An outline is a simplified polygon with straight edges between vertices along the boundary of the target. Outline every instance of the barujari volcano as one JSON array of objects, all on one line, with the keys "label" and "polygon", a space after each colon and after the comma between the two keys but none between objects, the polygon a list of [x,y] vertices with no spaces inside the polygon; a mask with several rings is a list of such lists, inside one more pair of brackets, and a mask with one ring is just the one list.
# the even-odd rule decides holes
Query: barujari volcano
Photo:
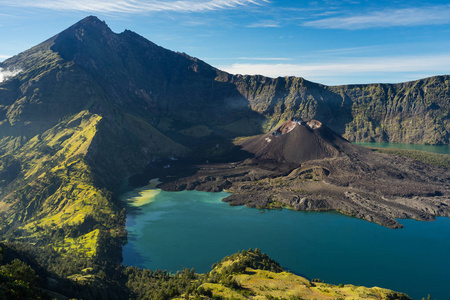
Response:
[{"label": "barujari volcano", "polygon": [[438,76],[400,84],[353,85],[330,87],[294,77],[271,78],[228,74],[186,54],[167,50],[128,30],[118,34],[111,31],[106,24],[95,17],[87,17],[48,40],[1,63],[0,71],[8,75],[0,84],[0,233],[4,240],[16,242],[42,258],[40,263],[54,274],[82,282],[91,280],[89,272],[112,271],[121,260],[121,245],[126,241],[124,204],[117,198],[121,186],[131,176],[147,171],[160,172],[156,165],[177,159],[190,169],[183,175],[172,167],[179,179],[168,178],[162,186],[166,189],[198,189],[216,191],[226,188],[235,193],[226,200],[235,205],[242,204],[255,207],[288,207],[311,210],[336,210],[395,228],[400,226],[394,218],[432,219],[436,216],[449,216],[449,174],[447,170],[410,159],[378,153],[351,144],[344,140],[448,144],[450,136],[450,76]]},{"label": "barujari volcano", "polygon": [[341,148],[352,147],[350,143],[331,130],[320,122],[315,120],[304,122],[300,120],[290,120],[274,131],[263,135],[259,137],[246,139],[241,143],[242,149],[253,154],[259,160],[273,160],[282,163],[300,164],[310,160],[318,159],[337,156]]}]

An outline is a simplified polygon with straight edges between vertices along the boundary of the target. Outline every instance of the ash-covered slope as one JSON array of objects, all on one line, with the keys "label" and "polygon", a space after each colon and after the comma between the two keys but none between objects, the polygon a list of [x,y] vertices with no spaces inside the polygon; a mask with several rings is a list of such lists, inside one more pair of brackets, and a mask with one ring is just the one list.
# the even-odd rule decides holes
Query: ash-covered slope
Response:
[{"label": "ash-covered slope", "polygon": [[310,120],[306,122],[293,119],[285,123],[273,131],[263,135],[246,139],[240,144],[243,150],[253,154],[256,159],[261,160],[269,160],[281,163],[285,162],[293,164],[300,164],[306,161],[317,159],[329,158],[338,156],[343,152],[353,151],[355,146],[343,138],[325,125],[318,121],[314,120]]}]

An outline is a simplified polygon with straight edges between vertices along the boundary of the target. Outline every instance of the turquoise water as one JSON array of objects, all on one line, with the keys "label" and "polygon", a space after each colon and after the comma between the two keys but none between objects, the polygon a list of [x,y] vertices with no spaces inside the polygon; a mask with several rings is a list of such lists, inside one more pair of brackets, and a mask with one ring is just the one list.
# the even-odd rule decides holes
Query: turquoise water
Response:
[{"label": "turquoise water", "polygon": [[[175,271],[194,267],[198,273],[209,271],[211,265],[226,256],[243,249],[260,248],[286,268],[297,274],[310,278],[319,278],[333,284],[348,283],[367,286],[379,286],[407,293],[416,300],[431,294],[433,299],[442,300],[450,299],[448,284],[450,280],[450,218],[439,218],[434,222],[420,222],[412,220],[400,220],[405,227],[400,230],[391,230],[375,224],[335,213],[302,212],[286,210],[263,211],[244,207],[231,207],[221,201],[228,193],[209,193],[193,191],[173,192],[161,192],[155,195],[152,202],[141,206],[139,210],[129,213],[127,219],[127,229],[129,233],[129,242],[124,248],[124,264],[156,269]],[[439,146],[381,143],[357,143],[364,146],[409,149],[450,154],[450,146]]]},{"label": "turquoise water", "polygon": [[302,212],[287,210],[264,211],[242,207],[232,207],[220,201],[227,193],[210,193],[194,191],[181,192],[161,192],[155,196],[152,203],[141,206],[140,210],[128,213],[127,228],[129,235],[129,242],[124,248],[124,264],[171,271],[194,267],[197,272],[209,271],[211,265],[226,256],[243,249],[258,248],[267,253],[284,267],[297,274],[311,278],[319,278],[333,284],[348,283],[367,286],[379,286],[407,293],[416,300],[431,294],[433,299],[443,300],[450,299],[448,284],[450,280],[450,218],[439,218],[434,222],[420,222],[412,220],[400,220],[406,226],[400,230],[393,230],[365,221],[335,213]]},{"label": "turquoise water", "polygon": [[448,145],[425,145],[411,144],[389,143],[385,143],[365,142],[357,142],[359,143],[354,143],[363,146],[369,147],[390,148],[406,149],[413,150],[417,150],[430,152],[442,154],[450,154],[450,146]]}]

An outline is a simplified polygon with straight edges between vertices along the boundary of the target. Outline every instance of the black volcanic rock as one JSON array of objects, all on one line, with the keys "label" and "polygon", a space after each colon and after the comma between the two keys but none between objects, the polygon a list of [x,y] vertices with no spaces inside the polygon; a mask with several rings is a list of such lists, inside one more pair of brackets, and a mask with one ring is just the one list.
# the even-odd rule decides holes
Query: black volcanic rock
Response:
[{"label": "black volcanic rock", "polygon": [[307,122],[298,122],[290,120],[275,130],[266,134],[252,138],[245,139],[241,144],[243,150],[252,153],[259,160],[272,160],[280,163],[285,162],[295,164],[300,164],[306,161],[318,159],[335,157],[346,151],[354,151],[355,146],[346,140],[326,126],[319,122],[314,120]]}]

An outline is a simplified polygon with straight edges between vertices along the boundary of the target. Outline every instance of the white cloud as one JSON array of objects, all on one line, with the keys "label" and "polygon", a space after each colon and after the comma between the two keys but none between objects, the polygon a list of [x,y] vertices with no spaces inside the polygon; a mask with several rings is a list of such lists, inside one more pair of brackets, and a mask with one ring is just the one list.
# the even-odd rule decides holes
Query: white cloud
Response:
[{"label": "white cloud", "polygon": [[264,21],[262,21],[248,25],[247,27],[250,28],[278,28],[282,26],[278,23],[279,22],[268,20]]},{"label": "white cloud", "polygon": [[0,68],[0,83],[10,78],[15,76],[21,72],[22,70],[20,69],[6,70],[2,68]]},{"label": "white cloud", "polygon": [[303,26],[325,29],[348,29],[353,30],[357,29],[378,28],[401,26],[418,26],[425,25],[448,24],[450,23],[450,5],[442,5],[444,6],[439,6],[416,8],[394,9],[389,9],[357,15],[337,17],[327,18],[304,22]]},{"label": "white cloud", "polygon": [[230,57],[226,58],[213,57],[209,58],[201,58],[206,61],[218,60],[222,61],[227,60],[239,60],[258,61],[290,61],[294,60],[292,58],[280,57]]},{"label": "white cloud", "polygon": [[280,63],[276,64],[264,63],[259,64],[245,63],[237,63],[230,65],[216,66],[220,69],[233,74],[243,74],[254,75],[258,74],[270,77],[289,76],[296,76],[329,84],[354,83],[367,83],[380,81],[380,78],[398,78],[401,82],[406,77],[410,78],[417,74],[429,76],[450,73],[450,54],[432,56],[415,56],[393,57],[376,57],[356,58],[345,61],[322,63],[298,64],[290,64]]},{"label": "white cloud", "polygon": [[275,57],[238,57],[235,59],[242,60],[248,60],[265,61],[288,61],[293,60],[289,58]]},{"label": "white cloud", "polygon": [[156,0],[150,0],[146,1],[142,0],[19,0],[0,0],[0,4],[5,5],[19,7],[28,7],[42,8],[56,10],[65,10],[89,12],[114,13],[120,12],[125,13],[159,12],[164,11],[191,12],[199,12],[226,9],[253,4],[259,5],[269,1],[265,0],[174,0],[170,1]]},{"label": "white cloud", "polygon": [[0,54],[0,61],[3,60],[7,59],[8,58],[12,57],[12,55],[4,55]]},{"label": "white cloud", "polygon": [[329,49],[316,51],[319,53],[324,53],[333,55],[338,55],[351,54],[367,52],[373,51],[382,47],[378,45],[373,45],[375,46],[369,46],[353,47],[345,48]]}]

